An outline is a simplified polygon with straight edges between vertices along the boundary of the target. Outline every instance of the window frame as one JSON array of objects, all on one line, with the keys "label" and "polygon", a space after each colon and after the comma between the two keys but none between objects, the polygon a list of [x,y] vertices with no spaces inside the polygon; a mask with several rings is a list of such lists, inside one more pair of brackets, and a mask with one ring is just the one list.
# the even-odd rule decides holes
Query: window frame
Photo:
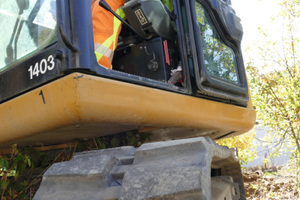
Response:
[{"label": "window frame", "polygon": [[[186,7],[190,10],[190,14],[187,15],[188,20],[189,32],[190,41],[196,41],[190,43],[192,51],[193,62],[195,74],[195,80],[197,87],[197,93],[200,95],[206,95],[223,99],[223,100],[232,101],[242,105],[246,106],[249,100],[248,91],[248,86],[247,82],[245,69],[242,56],[240,42],[233,39],[230,34],[226,32],[224,27],[222,27],[222,23],[216,11],[214,11],[210,5],[206,2],[202,0],[190,0],[186,2]],[[241,85],[238,85],[210,75],[207,70],[205,66],[203,49],[201,43],[200,31],[199,29],[196,10],[196,2],[200,3],[201,5],[209,15],[212,22],[225,45],[229,47],[234,51],[236,59],[238,77]]]},{"label": "window frame", "polygon": [[[34,20],[38,17],[38,14],[42,11],[40,10],[33,10],[37,7],[35,6],[40,6],[40,1],[36,1],[33,6],[32,9],[27,17],[27,20],[23,20],[20,14],[17,18],[17,22],[13,25],[16,33],[12,33],[11,43],[14,39],[17,43],[17,41],[22,41],[20,38],[22,39],[22,36],[30,34],[29,32],[24,32],[24,26],[28,26],[28,30],[30,30],[33,26],[36,30],[40,31],[40,27],[44,28],[48,28],[46,26],[44,27],[38,24],[33,24]],[[48,37],[47,39],[49,43],[47,43],[36,46],[36,48],[31,50],[31,51],[27,50],[28,46],[24,49],[24,52],[21,51],[17,53],[23,53],[23,55],[16,58],[5,66],[1,68],[0,69],[0,73],[2,73],[8,70],[12,67],[21,62],[23,62],[29,59],[34,56],[48,47],[53,45],[53,44],[57,43],[58,38],[57,33],[57,22],[56,25],[52,32],[51,31],[52,38]],[[38,38],[34,38],[31,40],[39,40]],[[20,28],[21,29],[16,29],[16,28]]]},{"label": "window frame", "polygon": [[[67,9],[69,1],[62,1],[56,0],[56,27],[55,29],[56,41],[33,51],[13,62],[9,67],[5,66],[3,70],[0,73],[0,104],[10,99],[25,93],[41,85],[45,84],[58,78],[62,76],[63,72],[69,68],[67,60],[69,60],[71,55],[70,51],[62,40],[62,33],[61,29],[69,35],[70,31],[70,24],[65,22],[60,19],[65,18],[69,18],[69,13],[64,13],[60,11],[63,9]],[[32,73],[37,65],[41,70],[41,66],[50,66],[51,70],[47,68],[47,70],[42,73],[39,73],[39,75],[33,75]],[[66,20],[67,22],[70,20]]]}]

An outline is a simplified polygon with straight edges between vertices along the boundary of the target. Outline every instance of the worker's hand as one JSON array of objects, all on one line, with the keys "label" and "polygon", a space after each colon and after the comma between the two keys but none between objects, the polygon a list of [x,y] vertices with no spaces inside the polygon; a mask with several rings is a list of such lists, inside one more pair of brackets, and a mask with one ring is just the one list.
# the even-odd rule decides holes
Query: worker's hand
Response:
[{"label": "worker's hand", "polygon": [[91,6],[95,1],[97,0],[91,0]]}]

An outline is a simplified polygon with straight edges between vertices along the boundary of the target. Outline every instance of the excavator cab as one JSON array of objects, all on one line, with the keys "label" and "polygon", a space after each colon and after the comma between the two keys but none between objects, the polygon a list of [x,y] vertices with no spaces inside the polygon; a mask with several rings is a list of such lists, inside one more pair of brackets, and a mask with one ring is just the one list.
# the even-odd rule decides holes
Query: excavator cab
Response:
[{"label": "excavator cab", "polygon": [[134,130],[151,133],[153,141],[202,136],[208,136],[215,139],[241,134],[251,129],[255,122],[255,113],[251,104],[241,50],[242,26],[231,5],[230,0],[173,0],[173,9],[168,8],[159,0],[127,0],[123,9],[130,27],[123,25],[111,70],[98,65],[94,52],[91,7],[90,1],[74,0],[14,0],[0,2],[0,24],[3,30],[0,40],[0,116],[1,120],[0,147],[6,147],[12,144],[26,145],[31,144],[50,144],[61,143],[80,138],[88,138],[118,133],[123,131]]}]

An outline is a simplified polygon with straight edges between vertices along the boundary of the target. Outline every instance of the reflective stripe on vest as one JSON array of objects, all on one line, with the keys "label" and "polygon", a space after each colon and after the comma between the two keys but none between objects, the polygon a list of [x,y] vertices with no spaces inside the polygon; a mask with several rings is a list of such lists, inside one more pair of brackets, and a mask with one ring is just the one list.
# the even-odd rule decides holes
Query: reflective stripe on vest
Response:
[{"label": "reflective stripe on vest", "polygon": [[112,61],[114,53],[113,52],[110,48],[108,48],[105,46],[98,43],[94,43],[94,48],[97,59],[97,63],[102,57],[103,56],[107,57]]},{"label": "reflective stripe on vest", "polygon": [[[118,31],[121,25],[121,21],[115,17],[114,16],[113,26],[114,24],[113,30],[113,34],[108,38],[102,44],[94,43],[94,47],[97,60],[97,62],[104,56],[106,57],[112,62],[114,51],[115,50],[117,45]],[[125,15],[122,8],[118,8],[120,9],[117,9],[116,13],[124,19],[125,17]],[[110,66],[110,69],[112,69],[112,66]],[[112,46],[112,49],[109,48]]]}]

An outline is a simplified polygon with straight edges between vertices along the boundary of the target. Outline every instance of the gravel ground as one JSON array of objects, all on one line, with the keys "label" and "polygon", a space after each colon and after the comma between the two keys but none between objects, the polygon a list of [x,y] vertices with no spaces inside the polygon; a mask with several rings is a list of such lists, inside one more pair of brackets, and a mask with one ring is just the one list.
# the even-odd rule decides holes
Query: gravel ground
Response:
[{"label": "gravel ground", "polygon": [[295,176],[282,175],[275,173],[270,173],[266,176],[263,172],[258,170],[254,172],[247,172],[243,173],[245,189],[246,191],[247,200],[260,200],[279,199],[300,200],[300,195],[298,190],[297,192],[297,177]]}]

